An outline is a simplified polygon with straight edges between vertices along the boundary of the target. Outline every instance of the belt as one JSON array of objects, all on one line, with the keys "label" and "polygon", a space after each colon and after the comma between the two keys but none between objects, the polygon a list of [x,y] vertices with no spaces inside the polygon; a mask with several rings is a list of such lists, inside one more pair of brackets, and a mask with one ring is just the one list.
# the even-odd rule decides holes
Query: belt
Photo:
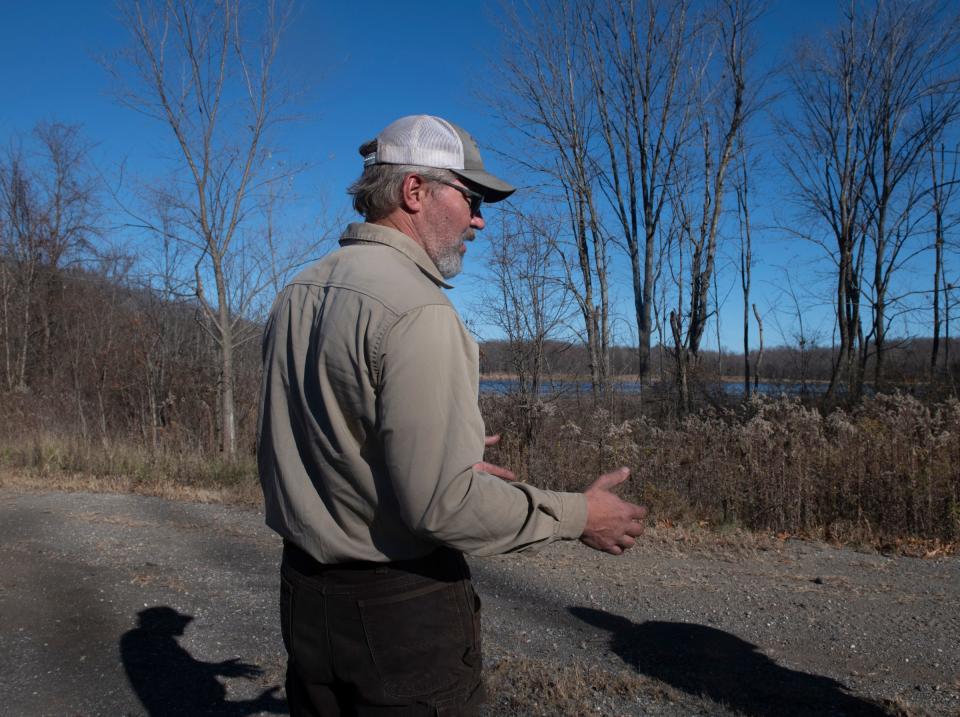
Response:
[{"label": "belt", "polygon": [[372,561],[351,561],[339,563],[322,563],[291,541],[284,539],[283,544],[283,561],[297,572],[307,576],[318,576],[334,573],[361,573],[365,572],[382,573],[400,572],[417,574],[446,581],[469,577],[469,570],[461,553],[450,548],[440,547],[428,554],[417,558],[395,561],[376,562]]}]

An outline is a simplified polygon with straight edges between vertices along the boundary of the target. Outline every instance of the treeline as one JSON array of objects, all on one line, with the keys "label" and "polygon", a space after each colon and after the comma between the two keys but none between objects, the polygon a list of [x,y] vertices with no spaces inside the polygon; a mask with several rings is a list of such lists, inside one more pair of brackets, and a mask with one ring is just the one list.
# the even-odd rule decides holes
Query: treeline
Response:
[{"label": "treeline", "polygon": [[[948,373],[944,342],[959,282],[949,260],[956,251],[957,128],[960,117],[960,17],[954,4],[925,0],[838,3],[836,24],[816,37],[796,38],[779,71],[761,60],[760,48],[776,40],[762,28],[765,3],[748,0],[654,2],[639,0],[519,3],[505,25],[507,56],[497,65],[502,87],[498,111],[522,138],[512,152],[540,188],[540,214],[526,207],[505,223],[503,245],[491,265],[498,281],[489,298],[501,317],[498,323],[518,351],[516,374],[535,385],[544,368],[538,344],[572,328],[588,350],[589,377],[599,397],[617,371],[614,282],[630,293],[631,333],[637,337],[636,371],[642,375],[657,371],[664,347],[668,349],[680,407],[691,412],[698,375],[712,372],[709,341],[722,295],[742,298],[742,354],[759,357],[777,311],[756,302],[755,266],[772,261],[760,255],[760,236],[804,243],[823,258],[816,272],[781,266],[779,310],[790,314],[799,344],[812,345],[803,315],[810,302],[832,308],[834,345],[826,373],[822,348],[802,352],[801,368],[827,383],[828,395],[859,396],[867,384],[885,390],[909,372],[894,324],[907,315],[931,340],[926,361],[931,376]],[[629,268],[629,280],[614,279],[613,263]],[[787,362],[779,360],[769,373],[782,373]],[[745,361],[744,374],[764,368]]]},{"label": "treeline", "polygon": [[[749,378],[753,382],[779,384],[829,381],[838,355],[837,347],[823,347],[776,346],[765,349],[762,358],[757,350],[749,355],[750,365],[756,367]],[[885,368],[889,389],[904,388],[930,382],[929,364],[933,340],[929,338],[891,339]],[[589,379],[590,352],[581,344],[557,341],[544,341],[543,360],[545,376]],[[706,381],[743,381],[744,353],[702,350],[699,378]],[[481,345],[481,372],[490,375],[515,376],[517,348],[508,341],[484,341]],[[955,392],[960,383],[960,338],[940,339],[942,350],[947,357],[948,370],[934,383],[945,396]],[[637,347],[615,346],[609,350],[609,371],[611,379],[638,378]],[[648,380],[658,382],[675,380],[672,348],[657,344],[651,350]],[[875,357],[868,357],[866,367],[872,369]]]},{"label": "treeline", "polygon": [[[128,272],[125,262],[92,255],[63,268],[44,262],[27,268],[10,256],[0,257],[0,275],[8,278],[0,295],[0,396],[0,428],[8,441],[44,432],[103,443],[128,439],[151,449],[176,448],[208,453],[220,450],[219,397],[216,347],[204,326],[202,311],[193,300],[168,296]],[[248,338],[236,351],[235,373],[240,450],[249,455],[253,446],[260,371],[259,340],[262,324],[245,321],[238,326]],[[828,348],[779,347],[767,349],[757,379],[768,384],[828,381],[836,353]],[[548,340],[544,345],[544,385],[551,380],[589,379],[589,351],[582,345]],[[902,340],[888,362],[888,369],[904,389],[926,384],[930,339]],[[481,344],[481,371],[487,375],[515,376],[515,349],[508,341],[486,341]],[[742,364],[742,354],[704,353],[702,383],[709,386],[720,380],[743,380],[735,375]],[[613,376],[635,380],[637,375],[636,347],[614,347],[609,358]],[[654,347],[650,382],[673,385],[670,349]],[[960,342],[953,340],[947,349],[952,352],[954,384],[936,384],[933,394],[944,398],[954,392],[960,377]],[[31,275],[29,284],[12,279]]]},{"label": "treeline", "polygon": [[[31,283],[8,282],[0,299],[0,342],[4,359],[0,373],[0,428],[8,445],[43,433],[104,444],[128,440],[152,449],[188,450],[203,453],[217,452],[221,448],[218,404],[221,379],[217,372],[216,349],[202,323],[202,315],[195,301],[166,297],[152,287],[138,286],[134,277],[125,277],[116,263],[102,260],[100,268],[33,266]],[[237,353],[235,381],[240,395],[238,415],[244,453],[252,452],[260,369],[259,343],[251,339]],[[0,270],[6,277],[23,276],[24,268],[9,257],[0,257]],[[260,326],[248,325],[250,339],[259,336]],[[15,318],[31,317],[26,331]]]}]

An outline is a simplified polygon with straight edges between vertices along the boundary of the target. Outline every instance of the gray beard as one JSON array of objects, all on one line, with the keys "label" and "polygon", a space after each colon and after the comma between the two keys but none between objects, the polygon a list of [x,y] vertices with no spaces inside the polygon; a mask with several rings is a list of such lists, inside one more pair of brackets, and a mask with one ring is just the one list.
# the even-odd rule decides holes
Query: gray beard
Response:
[{"label": "gray beard", "polygon": [[449,279],[454,277],[462,271],[463,256],[460,251],[459,242],[457,245],[445,248],[435,256],[431,256],[439,272],[443,278]]}]

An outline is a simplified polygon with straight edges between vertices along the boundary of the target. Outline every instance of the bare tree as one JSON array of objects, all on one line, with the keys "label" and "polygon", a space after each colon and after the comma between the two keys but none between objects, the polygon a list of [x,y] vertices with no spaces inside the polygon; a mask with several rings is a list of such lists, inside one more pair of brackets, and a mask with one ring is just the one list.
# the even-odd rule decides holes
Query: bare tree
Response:
[{"label": "bare tree", "polygon": [[[14,286],[12,261],[6,256],[5,252],[0,252],[0,335],[3,341],[3,367],[4,383],[7,389],[11,387],[13,351],[13,343],[11,333],[11,316]],[[7,229],[4,216],[0,215],[0,236],[6,236]]]},{"label": "bare tree", "polygon": [[[916,236],[914,211],[920,194],[916,175],[923,151],[958,112],[957,19],[935,0],[857,2],[850,0],[842,25],[823,46],[803,48],[793,66],[791,82],[800,112],[784,125],[787,151],[783,165],[797,187],[799,203],[824,222],[834,246],[820,242],[836,262],[836,310],[840,347],[827,395],[832,395],[840,381],[846,382],[852,397],[860,395],[871,339],[876,355],[877,380],[882,380],[891,282],[904,260],[907,243]],[[870,324],[865,331],[861,310],[864,298],[871,304]]]},{"label": "bare tree", "polygon": [[935,379],[938,372],[938,363],[943,317],[941,313],[941,295],[946,293],[946,278],[944,270],[944,252],[946,231],[948,227],[947,212],[958,182],[958,160],[960,147],[955,147],[952,153],[952,161],[948,162],[946,158],[947,151],[943,142],[937,148],[936,143],[931,142],[928,149],[930,161],[931,183],[931,207],[934,223],[934,272],[932,286],[932,337],[930,361],[931,378]]},{"label": "bare tree", "polygon": [[[167,200],[177,211],[178,239],[184,242],[194,256],[193,291],[204,321],[217,348],[219,364],[218,393],[222,451],[231,456],[236,450],[236,425],[234,352],[243,335],[238,335],[243,307],[237,305],[237,287],[231,285],[231,267],[244,274],[238,244],[242,229],[258,215],[263,188],[278,179],[278,170],[271,162],[270,131],[285,118],[279,113],[284,103],[273,74],[282,34],[289,17],[289,6],[274,1],[247,7],[237,0],[136,0],[124,6],[123,21],[134,42],[124,57],[127,63],[113,68],[126,89],[120,97],[125,104],[163,123],[170,131],[178,150],[185,183],[169,189]],[[133,79],[123,81],[126,69],[133,70]]]},{"label": "bare tree", "polygon": [[[638,341],[638,371],[643,378],[649,371],[658,249],[657,242],[678,157],[688,133],[692,109],[689,66],[699,29],[691,20],[687,2],[664,5],[650,0],[591,0],[579,3],[542,4],[524,8],[536,20],[514,23],[523,30],[514,37],[514,57],[506,74],[511,110],[503,114],[548,156],[534,166],[563,187],[578,248],[579,269],[576,282],[589,340],[599,344],[592,352],[602,358],[592,362],[603,369],[609,342],[605,260],[607,240],[614,242],[626,252],[631,267],[631,286]],[[596,310],[590,309],[594,283],[598,288],[600,300]],[[590,277],[583,271],[593,255]]]},{"label": "bare tree", "polygon": [[625,246],[631,269],[633,301],[638,340],[638,368],[641,379],[649,373],[657,238],[669,190],[691,120],[692,110],[689,63],[699,29],[691,20],[687,1],[666,4],[633,0],[610,0],[580,5],[576,17],[585,48],[605,157],[598,178],[615,219],[616,230],[611,230]]},{"label": "bare tree", "polygon": [[28,366],[50,373],[53,369],[51,339],[64,297],[61,273],[66,263],[76,257],[77,252],[90,247],[91,240],[98,234],[99,203],[97,186],[89,167],[89,146],[81,138],[78,127],[56,123],[39,123],[32,134],[37,151],[33,162],[28,162],[21,144],[11,146],[0,166],[0,212],[3,216],[0,244],[3,266],[1,275],[5,372],[8,389],[26,392],[29,388]]},{"label": "bare tree", "polygon": [[944,355],[944,363],[947,369],[949,379],[953,387],[955,396],[957,391],[957,384],[955,380],[951,362],[950,351],[952,343],[950,327],[951,323],[951,310],[958,302],[953,299],[953,293],[960,282],[956,280],[948,281],[945,277],[944,282],[944,330],[945,334]]},{"label": "bare tree", "polygon": [[878,2],[873,14],[866,19],[876,30],[870,39],[877,67],[875,89],[870,95],[870,110],[865,131],[873,135],[868,145],[874,152],[868,159],[870,234],[873,253],[873,274],[871,290],[872,332],[875,351],[875,382],[879,388],[884,378],[888,303],[892,279],[911,238],[918,235],[911,217],[922,194],[918,175],[924,152],[949,123],[957,117],[960,104],[960,16],[945,14],[940,3],[932,0],[907,3]]},{"label": "bare tree", "polygon": [[764,343],[764,328],[762,318],[756,304],[753,304],[752,307],[754,316],[756,320],[758,329],[758,350],[753,372],[755,390],[759,389],[760,379],[760,372],[765,350]]},{"label": "bare tree", "polygon": [[186,354],[191,332],[184,318],[194,315],[189,300],[189,274],[185,275],[183,264],[190,260],[186,243],[178,239],[174,216],[178,211],[164,202],[162,196],[154,196],[154,223],[151,227],[153,236],[159,239],[153,251],[142,257],[144,270],[141,277],[143,297],[141,310],[142,322],[131,341],[135,364],[141,375],[139,398],[142,434],[152,449],[158,449],[163,430],[170,424],[172,410],[178,399],[174,381],[177,358]]},{"label": "bare tree", "polygon": [[861,131],[869,111],[868,94],[874,79],[874,69],[859,20],[852,6],[847,13],[844,26],[833,34],[825,47],[804,46],[791,67],[790,80],[798,111],[782,127],[786,143],[782,165],[797,187],[798,203],[826,223],[835,244],[835,249],[813,236],[806,237],[821,244],[837,263],[835,304],[840,345],[827,396],[833,395],[841,375],[859,391],[860,381],[856,353],[862,333],[860,316],[862,267],[865,237],[866,158],[872,150],[865,145],[869,138]]},{"label": "bare tree", "polygon": [[35,302],[34,294],[41,263],[39,217],[40,213],[20,148],[11,148],[0,171],[0,198],[4,220],[3,226],[4,346],[7,390],[28,391],[26,377],[27,361],[32,333],[32,314]]},{"label": "bare tree", "polygon": [[[753,262],[751,229],[748,160],[746,149],[741,137],[739,145],[738,160],[739,175],[735,184],[738,210],[740,242],[739,262],[740,268],[740,280],[743,297],[743,343],[744,363],[743,367],[744,385],[744,397],[749,399],[751,392],[750,338],[750,298]],[[754,304],[755,315],[758,313]]]},{"label": "bare tree", "polygon": [[[670,316],[677,382],[681,407],[687,411],[690,407],[688,373],[698,365],[701,341],[710,315],[709,292],[715,269],[718,239],[728,171],[734,158],[743,125],[755,108],[752,95],[747,93],[747,66],[753,51],[752,31],[758,17],[758,6],[747,0],[724,0],[711,26],[716,34],[719,58],[715,67],[707,61],[691,64],[691,71],[705,75],[713,67],[714,74],[708,82],[698,81],[693,85],[700,93],[695,125],[700,138],[700,151],[690,158],[690,168],[684,178],[689,180],[675,187],[673,209],[680,216],[678,240],[689,248],[689,310],[683,311],[683,302]],[[694,188],[699,188],[700,196],[696,197]]]},{"label": "bare tree", "polygon": [[505,61],[503,115],[529,142],[521,163],[548,179],[547,191],[565,207],[567,230],[560,239],[569,239],[572,251],[560,254],[572,294],[582,316],[590,361],[591,380],[595,396],[605,393],[608,378],[610,335],[610,305],[608,281],[608,234],[602,223],[601,193],[596,155],[597,129],[594,122],[596,97],[590,74],[590,47],[584,44],[583,21],[593,10],[593,3],[578,4],[562,0],[548,7],[526,8],[533,21],[513,24],[512,51]]},{"label": "bare tree", "polygon": [[529,465],[543,412],[541,389],[547,369],[546,342],[557,337],[570,315],[570,296],[557,257],[557,226],[542,217],[517,213],[505,215],[500,235],[491,239],[493,249],[487,262],[493,279],[484,295],[484,312],[491,324],[499,328],[505,334],[511,370],[516,377],[516,396],[521,415],[520,448]]},{"label": "bare tree", "polygon": [[41,242],[44,271],[44,299],[40,304],[40,322],[42,330],[42,352],[48,377],[53,373],[55,362],[51,352],[52,336],[60,313],[59,309],[65,300],[61,273],[69,261],[77,258],[77,252],[93,249],[91,242],[101,234],[99,223],[100,217],[99,182],[90,170],[88,158],[90,147],[81,137],[79,127],[70,125],[40,123],[34,131],[42,149],[42,168],[35,179],[44,205]]}]

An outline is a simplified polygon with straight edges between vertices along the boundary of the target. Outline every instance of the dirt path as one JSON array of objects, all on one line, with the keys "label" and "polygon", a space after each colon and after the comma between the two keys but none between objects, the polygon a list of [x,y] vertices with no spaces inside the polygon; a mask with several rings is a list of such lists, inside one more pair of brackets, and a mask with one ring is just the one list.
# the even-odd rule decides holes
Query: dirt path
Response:
[{"label": "dirt path", "polygon": [[[689,546],[661,533],[619,560],[595,554],[575,544],[554,545],[536,556],[514,556],[471,561],[484,606],[484,640],[491,701],[487,715],[811,715],[960,714],[960,560],[893,558],[800,542]],[[272,689],[282,683],[283,650],[275,624],[278,542],[255,512],[228,506],[173,502],[133,495],[30,492],[0,487],[0,697],[3,715],[219,715],[286,714],[281,692]]]}]

